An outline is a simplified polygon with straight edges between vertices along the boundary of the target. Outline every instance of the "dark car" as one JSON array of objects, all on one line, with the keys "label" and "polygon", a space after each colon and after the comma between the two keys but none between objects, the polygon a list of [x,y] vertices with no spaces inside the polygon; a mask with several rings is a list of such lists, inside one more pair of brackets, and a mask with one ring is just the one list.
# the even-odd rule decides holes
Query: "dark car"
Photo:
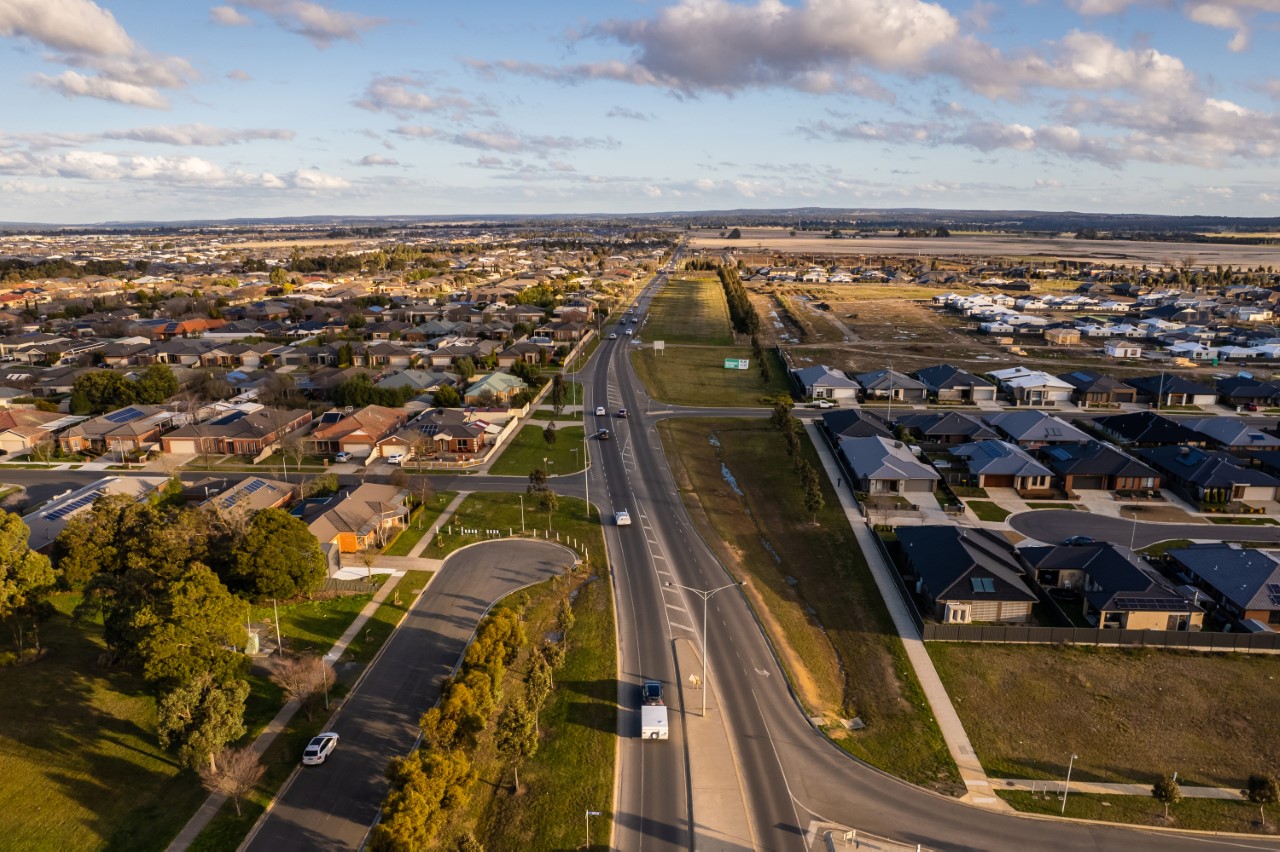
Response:
[{"label": "dark car", "polygon": [[1096,543],[1094,538],[1083,535],[1076,535],[1066,538],[1062,543],[1063,545],[1070,546],[1087,545]]},{"label": "dark car", "polygon": [[659,681],[645,681],[642,687],[642,701],[644,705],[655,706],[664,705],[662,685]]},{"label": "dark car", "polygon": [[596,436],[598,440],[606,440],[610,439],[610,432],[606,429],[601,429],[597,432]]},{"label": "dark car", "polygon": [[618,409],[617,414],[618,418],[628,418],[628,412],[625,407]]}]

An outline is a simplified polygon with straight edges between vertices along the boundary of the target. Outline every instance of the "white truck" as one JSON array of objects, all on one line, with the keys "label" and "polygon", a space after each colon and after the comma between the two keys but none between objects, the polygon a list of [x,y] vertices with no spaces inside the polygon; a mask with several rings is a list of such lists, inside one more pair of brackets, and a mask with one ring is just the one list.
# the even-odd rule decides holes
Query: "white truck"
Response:
[{"label": "white truck", "polygon": [[641,735],[644,740],[669,740],[669,733],[667,707],[660,705],[653,706],[644,704],[641,708]]}]

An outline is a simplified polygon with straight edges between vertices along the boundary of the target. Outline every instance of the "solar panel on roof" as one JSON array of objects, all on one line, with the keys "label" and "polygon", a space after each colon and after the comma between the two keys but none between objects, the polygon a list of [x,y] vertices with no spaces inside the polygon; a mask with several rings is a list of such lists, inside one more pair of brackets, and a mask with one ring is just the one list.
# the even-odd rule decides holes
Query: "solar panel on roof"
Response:
[{"label": "solar panel on roof", "polygon": [[990,578],[983,578],[976,577],[970,578],[973,591],[979,593],[994,593],[994,581]]},{"label": "solar panel on roof", "polygon": [[1276,584],[1267,584],[1267,590],[1270,603],[1276,606],[1280,606],[1280,584]]},{"label": "solar panel on roof", "polygon": [[48,513],[44,517],[48,520],[59,520],[94,502],[98,498],[99,494],[95,491],[81,496],[70,502]]},{"label": "solar panel on roof", "polygon": [[129,407],[105,415],[105,419],[112,423],[120,424],[128,422],[145,416],[143,412],[135,408]]},{"label": "solar panel on roof", "polygon": [[1141,597],[1115,597],[1115,605],[1117,609],[1135,611],[1158,611],[1172,609],[1181,607],[1178,603],[1169,598]]}]

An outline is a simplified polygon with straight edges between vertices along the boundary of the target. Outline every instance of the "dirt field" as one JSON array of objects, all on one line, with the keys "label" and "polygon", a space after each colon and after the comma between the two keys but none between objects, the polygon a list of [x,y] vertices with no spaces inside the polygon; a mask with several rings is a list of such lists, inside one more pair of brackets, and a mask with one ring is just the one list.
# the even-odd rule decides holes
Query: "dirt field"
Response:
[{"label": "dirt field", "polygon": [[995,777],[1060,779],[1065,773],[1070,754],[1077,753],[1072,776],[1085,780],[1150,784],[1160,773],[1177,771],[1183,784],[1241,788],[1250,773],[1274,769],[1280,762],[1280,729],[1273,724],[1280,692],[1280,658],[1269,656],[1030,646],[929,643],[928,647],[984,767]]},{"label": "dirt field", "polygon": [[848,256],[851,262],[858,257],[911,256],[964,258],[975,261],[999,257],[1015,259],[1064,259],[1095,263],[1160,266],[1163,261],[1195,255],[1198,264],[1243,266],[1280,265],[1280,247],[1223,245],[1219,244],[1121,241],[1090,241],[1067,238],[1039,238],[1008,235],[956,235],[949,238],[902,239],[892,236],[835,240],[804,234],[793,237],[783,228],[742,228],[741,240],[728,240],[719,236],[719,231],[695,231],[690,235],[689,246],[695,249],[732,249],[736,252],[777,251],[792,253]]}]

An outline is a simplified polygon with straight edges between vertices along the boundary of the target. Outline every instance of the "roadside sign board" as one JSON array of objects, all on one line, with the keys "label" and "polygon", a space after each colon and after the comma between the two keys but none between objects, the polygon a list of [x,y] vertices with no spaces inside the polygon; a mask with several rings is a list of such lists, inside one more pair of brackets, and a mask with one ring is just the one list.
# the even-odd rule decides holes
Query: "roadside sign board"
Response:
[{"label": "roadside sign board", "polygon": [[749,369],[750,359],[726,358],[724,361],[724,369],[732,369],[745,370]]}]

